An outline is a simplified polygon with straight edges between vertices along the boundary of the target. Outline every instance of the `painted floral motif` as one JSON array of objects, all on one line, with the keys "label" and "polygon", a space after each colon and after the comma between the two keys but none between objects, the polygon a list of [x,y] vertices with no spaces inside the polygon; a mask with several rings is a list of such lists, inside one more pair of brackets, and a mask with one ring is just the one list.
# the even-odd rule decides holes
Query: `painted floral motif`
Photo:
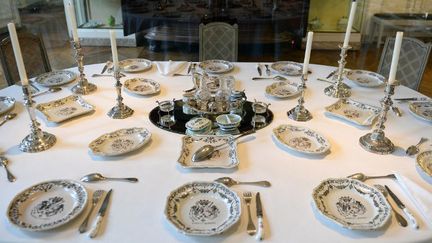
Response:
[{"label": "painted floral motif", "polygon": [[62,108],[55,112],[56,115],[61,116],[68,116],[72,114],[77,111],[77,108],[75,107],[66,107]]},{"label": "painted floral motif", "polygon": [[152,89],[152,87],[148,84],[141,84],[143,85],[138,85],[132,88],[134,89],[131,90],[139,92],[144,92]]},{"label": "painted floral motif", "polygon": [[290,138],[289,143],[290,145],[298,149],[305,150],[311,148],[312,144],[310,139],[306,137],[295,137],[291,139]]},{"label": "painted floral motif", "polygon": [[300,91],[296,84],[285,82],[276,82],[266,87],[266,94],[272,96],[279,98],[288,98],[296,95],[300,93]]},{"label": "painted floral motif", "polygon": [[328,141],[323,137],[314,131],[310,130],[307,128],[288,125],[281,125],[273,130],[273,134],[278,141],[281,145],[293,150],[304,153],[309,154],[320,154],[324,153],[330,149],[330,145]]},{"label": "painted floral motif", "polygon": [[211,224],[215,223],[214,221],[218,216],[220,212],[220,211],[217,207],[212,201],[205,199],[201,199],[196,202],[195,205],[190,208],[189,215],[193,223],[202,223]]},{"label": "painted floral motif", "polygon": [[94,107],[88,103],[79,96],[75,95],[71,95],[64,98],[56,100],[46,103],[37,104],[36,109],[43,113],[48,121],[53,122],[61,122],[79,115],[82,115],[94,111]]},{"label": "painted floral motif", "polygon": [[129,139],[117,138],[119,139],[116,139],[112,142],[111,147],[114,151],[121,152],[127,151],[128,150],[134,145],[134,141]]},{"label": "painted floral motif", "polygon": [[339,198],[338,202],[336,203],[336,207],[339,213],[343,216],[347,218],[357,218],[365,214],[367,210],[366,209],[366,208],[361,202],[356,200],[349,196],[344,196]]},{"label": "painted floral motif", "polygon": [[127,66],[127,69],[130,70],[135,70],[139,68],[139,66],[137,65],[131,65]]},{"label": "painted floral motif", "polygon": [[353,118],[359,118],[360,116],[360,112],[356,110],[349,109],[345,109],[344,111],[343,109],[343,114],[347,117],[352,119]]},{"label": "painted floral motif", "polygon": [[35,79],[36,80],[34,81],[43,86],[53,86],[62,85],[72,81],[76,79],[77,75],[74,72],[63,70],[59,71],[54,71],[47,73],[42,74]]},{"label": "painted floral motif", "polygon": [[63,212],[65,205],[64,206],[65,200],[61,197],[59,197],[55,196],[57,197],[52,197],[47,200],[44,200],[35,206],[31,211],[32,218],[33,217],[39,219],[46,219],[56,215]]},{"label": "painted floral motif", "polygon": [[342,118],[358,125],[368,126],[372,125],[375,120],[380,112],[380,108],[372,106],[349,99],[340,99],[335,103],[325,108],[328,113],[334,116]]},{"label": "painted floral motif", "polygon": [[64,78],[60,77],[51,77],[53,78],[49,78],[46,82],[50,84],[57,84],[62,82]]}]

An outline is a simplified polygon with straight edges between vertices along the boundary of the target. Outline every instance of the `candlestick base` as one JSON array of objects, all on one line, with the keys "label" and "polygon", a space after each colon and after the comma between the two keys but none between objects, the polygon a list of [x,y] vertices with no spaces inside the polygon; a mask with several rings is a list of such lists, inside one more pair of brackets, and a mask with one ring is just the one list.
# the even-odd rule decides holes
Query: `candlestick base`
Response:
[{"label": "candlestick base", "polygon": [[122,103],[120,106],[114,106],[107,114],[110,118],[117,119],[124,119],[131,116],[134,112],[134,110],[127,106]]},{"label": "candlestick base", "polygon": [[298,104],[297,106],[288,111],[287,114],[290,119],[303,122],[312,119],[312,116],[310,112],[302,106],[301,108]]},{"label": "candlestick base", "polygon": [[373,153],[382,154],[389,154],[393,152],[394,150],[394,145],[391,141],[391,140],[386,137],[383,131],[374,131],[373,133],[369,133],[361,137],[360,136],[359,142],[361,146],[362,147],[366,150]]},{"label": "candlestick base", "polygon": [[39,152],[46,150],[52,147],[56,142],[56,137],[52,134],[42,131],[38,131],[40,132],[33,132],[25,137],[22,141],[19,146],[19,149],[24,152],[28,152],[32,153]]},{"label": "candlestick base", "polygon": [[97,90],[97,86],[95,84],[89,83],[87,81],[85,82],[80,82],[74,86],[72,87],[71,91],[76,94],[85,95],[95,92]]},{"label": "candlestick base", "polygon": [[351,96],[351,94],[350,87],[347,85],[343,83],[340,83],[339,85],[336,83],[332,85],[327,87],[324,89],[324,93],[328,96],[336,98],[346,98]]}]

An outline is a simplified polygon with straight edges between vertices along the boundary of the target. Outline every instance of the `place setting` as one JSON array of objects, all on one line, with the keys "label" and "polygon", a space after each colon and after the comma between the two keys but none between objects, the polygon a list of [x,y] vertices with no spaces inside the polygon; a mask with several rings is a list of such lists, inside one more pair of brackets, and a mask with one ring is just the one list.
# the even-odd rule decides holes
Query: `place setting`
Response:
[{"label": "place setting", "polygon": [[233,70],[234,69],[234,65],[230,62],[222,60],[207,60],[200,62],[198,65],[199,68],[203,71],[210,74],[221,74],[229,72]]}]

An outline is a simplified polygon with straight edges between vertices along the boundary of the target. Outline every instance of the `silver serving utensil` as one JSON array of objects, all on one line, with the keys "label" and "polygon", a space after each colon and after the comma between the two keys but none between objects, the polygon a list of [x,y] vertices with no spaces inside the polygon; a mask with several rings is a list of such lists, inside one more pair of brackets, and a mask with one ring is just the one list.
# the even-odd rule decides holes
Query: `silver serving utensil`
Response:
[{"label": "silver serving utensil", "polygon": [[256,210],[258,229],[256,239],[260,241],[264,239],[264,231],[263,214],[262,205],[260,197],[260,195],[259,191],[256,195]]},{"label": "silver serving utensil", "polygon": [[7,175],[7,178],[9,182],[13,182],[16,181],[16,177],[10,172],[7,166],[9,161],[8,160],[6,157],[0,156],[0,166],[4,167],[6,171]]},{"label": "silver serving utensil", "polygon": [[419,142],[415,145],[412,145],[407,148],[406,153],[409,157],[410,156],[417,154],[419,151],[419,146],[423,143],[427,141],[428,141],[428,139],[423,137],[422,137]]},{"label": "silver serving utensil", "polygon": [[392,99],[399,102],[415,101],[424,101],[428,99],[429,98],[423,97],[411,97],[407,98],[398,98]]},{"label": "silver serving utensil", "polygon": [[396,176],[394,174],[390,174],[381,176],[366,176],[365,174],[361,173],[357,173],[347,176],[347,178],[355,179],[363,182],[369,179],[378,179],[383,178],[396,179]]},{"label": "silver serving utensil", "polygon": [[385,188],[388,192],[390,196],[394,201],[399,208],[404,212],[405,216],[407,216],[411,223],[413,228],[418,229],[419,227],[416,219],[413,215],[409,210],[395,194],[390,189],[386,184],[385,187]]},{"label": "silver serving utensil", "polygon": [[229,187],[236,185],[242,185],[240,184],[247,185],[253,185],[265,187],[270,187],[271,185],[272,184],[268,181],[263,181],[247,182],[243,182],[237,181],[229,177],[220,177],[222,178],[217,178],[215,181],[223,184]]},{"label": "silver serving utensil", "polygon": [[[192,156],[192,161],[195,162],[199,162],[208,159],[215,151],[219,150],[228,143],[226,142],[219,145],[215,146],[208,144],[203,146],[196,150],[194,154]],[[254,130],[251,130],[238,136],[232,139],[234,141],[244,136],[249,135],[255,132]]]},{"label": "silver serving utensil", "polygon": [[278,76],[270,77],[253,77],[252,80],[272,80],[285,81],[288,79],[282,76],[276,75]]},{"label": "silver serving utensil", "polygon": [[17,113],[11,113],[4,115],[2,121],[0,121],[0,126],[7,122],[8,121],[16,117],[17,115]]},{"label": "silver serving utensil", "polygon": [[32,98],[48,93],[53,93],[61,91],[63,89],[60,87],[52,87],[48,89],[41,92],[36,93],[32,95]]},{"label": "silver serving utensil", "polygon": [[248,220],[247,229],[247,233],[252,236],[253,235],[255,235],[257,230],[256,229],[254,224],[253,223],[251,216],[250,206],[252,198],[252,193],[250,192],[244,192],[243,195],[243,197],[247,206],[248,214]]},{"label": "silver serving utensil", "polygon": [[81,178],[81,181],[86,182],[94,182],[106,180],[114,180],[123,181],[134,182],[138,182],[138,179],[136,178],[116,178],[106,177],[99,173],[91,173]]},{"label": "silver serving utensil", "polygon": [[191,76],[191,74],[186,74],[178,73],[174,73],[173,76]]},{"label": "silver serving utensil", "polygon": [[266,71],[266,75],[269,76],[271,75],[271,70],[270,72],[269,65],[267,64],[265,64]]},{"label": "silver serving utensil", "polygon": [[[389,204],[391,207],[398,223],[400,225],[403,227],[405,227],[409,224],[408,223],[405,218],[396,211],[392,204],[389,203]],[[378,189],[386,198],[387,200],[388,192],[384,186],[380,185],[376,184],[378,185],[374,185],[374,187]]]},{"label": "silver serving utensil", "polygon": [[86,217],[82,223],[79,228],[79,232],[82,233],[86,232],[87,230],[88,221],[94,209],[102,196],[104,195],[105,191],[103,190],[96,190],[93,194],[91,207]]},{"label": "silver serving utensil", "polygon": [[105,197],[101,206],[99,210],[97,215],[96,222],[89,235],[91,239],[92,238],[96,237],[96,236],[99,230],[106,212],[108,206],[112,191],[112,189],[110,189]]},{"label": "silver serving utensil", "polygon": [[[92,74],[92,77],[113,77],[113,75],[109,74]],[[121,78],[122,77],[126,77],[126,75],[122,73],[120,73]]]}]

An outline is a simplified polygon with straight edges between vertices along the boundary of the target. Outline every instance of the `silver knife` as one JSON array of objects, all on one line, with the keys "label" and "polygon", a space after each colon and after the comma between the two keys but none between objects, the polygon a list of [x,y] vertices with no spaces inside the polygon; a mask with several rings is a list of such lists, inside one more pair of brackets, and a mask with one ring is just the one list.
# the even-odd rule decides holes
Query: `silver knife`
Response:
[{"label": "silver knife", "polygon": [[105,215],[110,199],[111,193],[112,193],[112,189],[110,190],[109,190],[103,201],[103,202],[97,214],[96,222],[91,231],[89,235],[91,239],[92,238],[96,237],[96,236],[100,228],[103,218]]},{"label": "silver knife", "polygon": [[257,64],[257,69],[259,76],[263,76],[262,75],[261,65],[259,64]]},{"label": "silver knife", "polygon": [[191,71],[192,65],[194,65],[190,62],[188,68],[187,73],[188,75]]},{"label": "silver knife", "polygon": [[262,205],[261,203],[260,194],[259,191],[256,195],[256,212],[258,220],[257,225],[258,223],[258,228],[256,236],[256,239],[261,241],[264,237],[263,217]]},{"label": "silver knife", "polygon": [[396,98],[393,100],[398,101],[415,101],[419,100],[423,101],[428,99],[424,97],[413,97],[411,98]]},{"label": "silver knife", "polygon": [[101,72],[101,74],[105,74],[104,73],[107,69],[110,64],[110,61],[107,61]]},{"label": "silver knife", "polygon": [[401,209],[411,222],[412,223],[412,227],[418,229],[419,227],[417,222],[415,218],[411,212],[408,209],[400,200],[390,189],[386,184],[385,187],[391,197],[399,208]]},{"label": "silver knife", "polygon": [[332,71],[326,78],[327,79],[331,78],[338,70],[339,69],[336,69]]}]

